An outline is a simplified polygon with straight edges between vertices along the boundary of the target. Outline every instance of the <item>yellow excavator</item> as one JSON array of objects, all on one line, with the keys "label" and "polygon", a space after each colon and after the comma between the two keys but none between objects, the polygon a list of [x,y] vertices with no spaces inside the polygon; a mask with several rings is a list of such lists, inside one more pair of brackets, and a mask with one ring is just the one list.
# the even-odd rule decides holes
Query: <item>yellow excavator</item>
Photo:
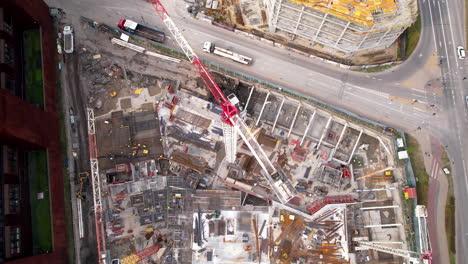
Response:
[{"label": "yellow excavator", "polygon": [[79,186],[80,184],[79,190],[76,195],[77,198],[83,200],[84,200],[84,196],[82,195],[83,189],[85,183],[89,178],[89,173],[87,172],[83,172],[79,173]]}]

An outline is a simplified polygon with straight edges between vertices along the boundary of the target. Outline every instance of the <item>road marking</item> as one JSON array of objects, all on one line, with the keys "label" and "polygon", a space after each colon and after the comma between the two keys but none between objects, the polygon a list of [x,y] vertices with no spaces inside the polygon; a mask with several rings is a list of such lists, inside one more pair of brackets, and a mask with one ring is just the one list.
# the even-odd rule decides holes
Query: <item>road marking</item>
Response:
[{"label": "road marking", "polygon": [[455,63],[456,61],[457,68],[459,68],[459,63],[457,58],[457,54],[455,48],[455,44],[453,30],[451,22],[451,15],[450,8],[448,2],[446,3],[447,7],[448,19],[449,23],[449,27],[452,39],[452,42],[454,46],[452,49],[454,53]]},{"label": "road marking", "polygon": [[438,175],[439,163],[434,157],[432,160],[433,161],[432,164],[431,172],[430,177],[436,179],[438,178]]},{"label": "road marking", "polygon": [[432,27],[431,27],[433,32],[434,44],[435,49],[437,52],[437,46],[436,42],[437,43],[436,39],[435,28],[432,16],[431,4],[428,1],[429,10],[430,14],[430,18]]},{"label": "road marking", "polygon": [[[447,42],[445,34],[445,29],[444,31],[443,27],[441,26],[444,43],[445,50],[447,58],[446,61],[447,61],[448,69],[450,69],[450,60],[448,55],[449,55],[448,51]],[[442,26],[442,17],[442,15],[440,3],[441,2],[437,2],[439,7],[440,21]]]}]

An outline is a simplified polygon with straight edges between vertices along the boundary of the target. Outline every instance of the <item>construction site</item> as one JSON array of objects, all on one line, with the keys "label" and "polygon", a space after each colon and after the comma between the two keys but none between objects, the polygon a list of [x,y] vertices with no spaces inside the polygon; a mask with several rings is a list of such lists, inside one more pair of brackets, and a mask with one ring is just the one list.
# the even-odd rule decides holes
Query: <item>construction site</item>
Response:
[{"label": "construction site", "polygon": [[317,0],[238,0],[240,1],[204,1],[198,4],[203,12],[212,17],[215,21],[291,47],[295,47],[301,50],[312,49],[324,54],[333,54],[338,57],[361,54],[372,53],[382,61],[390,59],[390,54],[374,53],[391,47],[403,32],[416,21],[418,14],[417,0],[400,0],[396,1],[390,0],[377,1],[371,0],[362,1],[346,0],[333,1]]},{"label": "construction site", "polygon": [[[430,251],[425,230],[416,246],[408,234],[415,232],[410,218],[405,215],[406,200],[401,191],[407,184],[405,171],[398,161],[394,135],[355,122],[334,112],[304,101],[215,72],[204,72],[204,66],[194,70],[190,62],[160,54],[141,43],[119,42],[112,38],[109,32],[97,30],[85,22],[82,29],[88,38],[77,51],[79,72],[88,103],[86,110],[91,167],[91,172],[80,177],[79,201],[91,196],[94,204],[93,211],[83,207],[78,223],[83,226],[83,216],[94,213],[94,224],[83,228],[96,231],[99,263],[127,264],[132,263],[309,263],[400,263],[422,259],[421,253],[415,253],[425,240],[424,251]],[[86,178],[91,178],[91,188],[84,189]],[[425,224],[425,213],[420,213],[420,222]],[[210,87],[207,81],[218,84]],[[205,73],[198,77],[197,70]]]}]

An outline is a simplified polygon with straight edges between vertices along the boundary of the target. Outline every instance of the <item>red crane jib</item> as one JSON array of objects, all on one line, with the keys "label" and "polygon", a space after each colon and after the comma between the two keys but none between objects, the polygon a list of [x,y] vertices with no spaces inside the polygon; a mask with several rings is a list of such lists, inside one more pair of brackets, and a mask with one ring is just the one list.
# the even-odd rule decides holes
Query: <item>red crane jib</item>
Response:
[{"label": "red crane jib", "polygon": [[230,119],[233,116],[237,115],[238,111],[236,107],[231,104],[219,87],[208,72],[208,71],[201,61],[200,61],[198,57],[194,56],[194,60],[193,60],[192,64],[195,68],[203,80],[205,84],[210,90],[213,96],[217,102],[221,107],[223,111],[222,119],[225,122],[232,125]]},{"label": "red crane jib", "polygon": [[135,253],[140,259],[141,260],[145,259],[159,251],[159,249],[162,247],[159,245],[154,245],[136,253]]},{"label": "red crane jib", "polygon": [[[217,102],[221,107],[223,111],[222,120],[226,123],[232,125],[230,118],[238,114],[237,108],[231,104],[219,87],[205,66],[196,54],[191,54],[192,58],[192,64],[202,79],[205,84],[210,90],[210,91]],[[165,16],[169,17],[169,15],[159,0],[150,0],[153,7],[156,12],[161,18],[163,21],[167,18]]]}]

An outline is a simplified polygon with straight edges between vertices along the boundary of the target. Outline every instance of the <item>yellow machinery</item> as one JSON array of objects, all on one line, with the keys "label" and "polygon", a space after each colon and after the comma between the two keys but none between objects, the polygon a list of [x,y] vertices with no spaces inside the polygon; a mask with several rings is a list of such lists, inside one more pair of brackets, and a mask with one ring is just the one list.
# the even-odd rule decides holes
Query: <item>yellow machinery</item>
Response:
[{"label": "yellow machinery", "polygon": [[83,199],[82,193],[83,191],[83,187],[86,180],[89,179],[89,173],[87,172],[81,172],[79,175],[79,182],[80,186],[79,190],[76,195],[77,198],[79,199]]}]

